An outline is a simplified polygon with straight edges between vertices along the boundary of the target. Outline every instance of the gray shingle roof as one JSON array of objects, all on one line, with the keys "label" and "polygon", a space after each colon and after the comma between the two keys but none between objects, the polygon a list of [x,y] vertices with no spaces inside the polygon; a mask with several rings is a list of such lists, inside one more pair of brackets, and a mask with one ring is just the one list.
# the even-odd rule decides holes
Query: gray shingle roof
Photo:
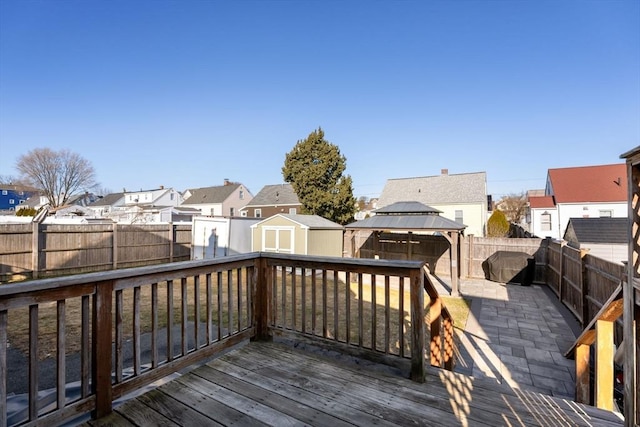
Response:
[{"label": "gray shingle roof", "polygon": [[487,203],[486,178],[486,172],[478,172],[477,173],[447,174],[435,176],[408,178],[389,179],[386,183],[378,202],[378,206],[386,206],[396,202],[405,201],[417,201],[427,205],[462,203]]},{"label": "gray shingle roof", "polygon": [[439,211],[435,209],[418,202],[397,202],[383,208],[376,210],[376,215],[347,225],[345,228],[350,229],[396,230],[418,230],[441,231],[459,231],[464,230],[467,226],[438,215]]},{"label": "gray shingle roof", "polygon": [[223,203],[241,184],[234,183],[226,185],[191,189],[190,188],[191,196],[182,203],[189,205],[196,204],[200,204]]},{"label": "gray shingle roof", "polygon": [[310,228],[311,229],[343,229],[343,226],[324,218],[317,215],[291,214],[278,214],[281,216],[292,220]]},{"label": "gray shingle roof", "polygon": [[94,202],[88,205],[89,206],[91,207],[96,206],[111,206],[118,202],[119,201],[124,197],[124,193],[112,193],[104,196],[100,198]]},{"label": "gray shingle roof", "polygon": [[275,185],[265,185],[246,206],[263,206],[286,205],[300,205],[299,199],[290,184],[279,184]]},{"label": "gray shingle roof", "polygon": [[629,231],[630,223],[628,218],[571,218],[567,230],[567,234],[572,229],[579,243],[628,243],[629,239]]}]

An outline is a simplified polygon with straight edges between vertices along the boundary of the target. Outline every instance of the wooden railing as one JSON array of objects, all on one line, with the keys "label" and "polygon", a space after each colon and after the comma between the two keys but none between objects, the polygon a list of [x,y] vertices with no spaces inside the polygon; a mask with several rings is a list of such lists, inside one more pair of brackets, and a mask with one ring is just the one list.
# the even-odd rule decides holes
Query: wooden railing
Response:
[{"label": "wooden railing", "polygon": [[[327,258],[257,253],[204,261],[192,261],[34,281],[0,286],[0,425],[58,424],[83,414],[101,417],[112,411],[113,401],[181,369],[209,358],[232,346],[249,339],[268,339],[274,334],[332,344],[374,357],[410,361],[411,379],[425,381],[425,312],[423,287],[429,288],[420,262]],[[430,301],[431,363],[451,368],[452,323],[438,298]],[[25,391],[27,403],[22,411],[7,411],[8,397],[22,387]],[[27,372],[23,373],[7,357],[14,352],[28,355]],[[55,364],[53,379],[49,385],[43,365],[53,359]]]}]

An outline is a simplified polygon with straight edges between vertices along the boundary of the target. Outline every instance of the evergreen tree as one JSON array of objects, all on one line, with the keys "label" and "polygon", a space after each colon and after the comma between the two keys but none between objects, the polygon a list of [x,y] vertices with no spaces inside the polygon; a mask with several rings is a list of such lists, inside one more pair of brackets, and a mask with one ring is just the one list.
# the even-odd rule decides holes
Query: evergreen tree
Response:
[{"label": "evergreen tree", "polygon": [[488,220],[487,223],[487,237],[505,237],[509,234],[510,225],[508,220],[503,212],[499,210],[495,210]]},{"label": "evergreen tree", "polygon": [[285,182],[290,182],[302,205],[304,213],[315,214],[343,225],[352,221],[356,210],[356,201],[353,195],[351,176],[342,174],[346,168],[346,159],[340,152],[339,148],[324,139],[324,131],[319,128],[311,133],[305,140],[299,140],[291,151],[286,154],[285,161],[282,171]]}]

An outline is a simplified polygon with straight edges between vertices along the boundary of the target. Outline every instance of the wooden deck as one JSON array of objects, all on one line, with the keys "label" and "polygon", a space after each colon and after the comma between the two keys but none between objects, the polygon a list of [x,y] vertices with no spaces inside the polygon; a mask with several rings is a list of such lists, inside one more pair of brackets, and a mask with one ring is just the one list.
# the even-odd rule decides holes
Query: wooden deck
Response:
[{"label": "wooden deck", "polygon": [[358,363],[357,359],[332,357],[291,347],[282,343],[251,342],[117,407],[108,417],[88,422],[85,426],[144,426],[275,425],[279,426],[298,425],[333,426],[348,425],[369,426],[373,425],[512,426],[620,426],[624,423],[616,414],[555,397],[495,385],[448,371],[429,368],[425,384],[412,382],[397,371],[369,363]]}]

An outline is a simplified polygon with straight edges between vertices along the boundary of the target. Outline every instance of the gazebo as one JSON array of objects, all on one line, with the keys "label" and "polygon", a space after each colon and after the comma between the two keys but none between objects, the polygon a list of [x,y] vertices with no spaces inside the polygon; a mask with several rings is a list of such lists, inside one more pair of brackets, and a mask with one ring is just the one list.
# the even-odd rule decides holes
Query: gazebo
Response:
[{"label": "gazebo", "polygon": [[[461,235],[466,227],[465,225],[440,216],[441,211],[418,202],[410,201],[403,201],[394,203],[374,211],[374,216],[346,225],[345,229],[350,231],[365,230],[374,231],[373,235],[376,243],[380,232],[405,232],[409,234],[416,233],[440,233],[449,243],[449,248],[451,263],[451,296],[459,296],[459,283],[458,250]],[[408,245],[408,257],[411,257],[411,245]]]}]

